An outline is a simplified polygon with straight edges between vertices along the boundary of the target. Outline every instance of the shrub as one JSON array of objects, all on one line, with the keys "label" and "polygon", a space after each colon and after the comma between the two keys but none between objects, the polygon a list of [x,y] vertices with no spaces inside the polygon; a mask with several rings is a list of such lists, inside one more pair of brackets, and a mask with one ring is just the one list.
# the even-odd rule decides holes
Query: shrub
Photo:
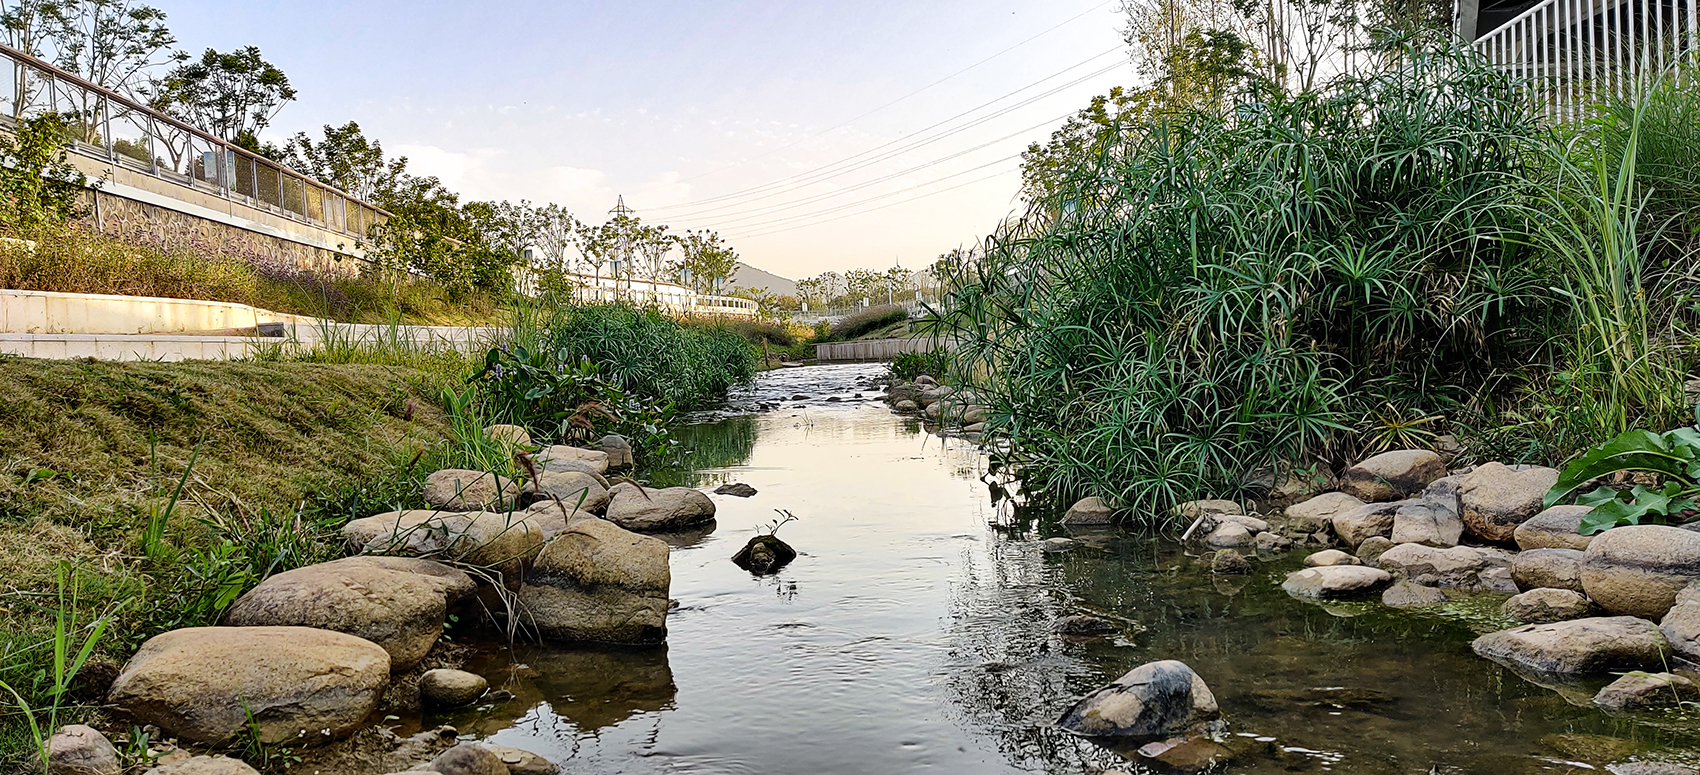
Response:
[{"label": "shrub", "polygon": [[943,375],[948,363],[948,353],[942,349],[935,349],[922,352],[906,352],[897,354],[893,359],[889,373],[893,379],[909,381],[923,374],[938,378]]},{"label": "shrub", "polygon": [[847,316],[831,326],[829,339],[839,341],[853,339],[878,330],[907,320],[907,312],[903,307],[892,305],[882,305],[867,308]]}]

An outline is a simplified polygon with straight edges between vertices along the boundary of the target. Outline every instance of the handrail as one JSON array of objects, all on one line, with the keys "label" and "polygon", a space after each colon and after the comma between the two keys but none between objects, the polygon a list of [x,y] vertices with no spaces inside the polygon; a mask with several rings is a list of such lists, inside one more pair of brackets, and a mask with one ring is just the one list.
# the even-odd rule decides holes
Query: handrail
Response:
[{"label": "handrail", "polygon": [[[237,177],[235,168],[223,175],[227,158],[243,158],[257,169],[277,172],[279,176],[278,202],[274,205],[259,196],[257,179],[254,195],[234,191],[237,196],[256,201],[312,224],[313,220],[307,213],[305,190],[299,214],[287,207],[281,185],[286,177],[352,203],[386,219],[393,217],[392,213],[367,201],[275,161],[235,145],[226,140],[25,52],[0,43],[0,57],[11,59],[14,63],[37,71],[51,83],[59,81],[82,90],[107,103],[139,114],[149,121],[182,133],[219,152],[218,165],[220,171],[218,187],[223,196],[230,198],[233,192],[230,180]],[[111,134],[111,110],[105,110],[100,117],[88,116],[89,120],[99,120],[104,126],[103,141],[106,151],[114,159],[123,153],[114,149]],[[25,95],[13,94],[15,113],[21,116],[26,108],[22,103]],[[349,229],[344,211],[340,231],[364,239],[366,235]],[[158,158],[150,149],[152,159],[147,162],[154,175],[160,178]],[[320,225],[331,228],[330,219],[322,219]]]}]

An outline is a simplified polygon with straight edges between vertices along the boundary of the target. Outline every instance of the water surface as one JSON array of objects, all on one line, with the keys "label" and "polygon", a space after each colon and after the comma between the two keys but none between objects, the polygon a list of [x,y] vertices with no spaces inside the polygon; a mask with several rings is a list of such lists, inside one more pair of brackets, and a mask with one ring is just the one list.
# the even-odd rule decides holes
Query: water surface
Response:
[{"label": "water surface", "polygon": [[[1038,541],[1058,528],[1003,529],[983,483],[984,460],[970,445],[926,435],[914,421],[890,415],[868,382],[882,366],[837,366],[774,371],[725,411],[682,433],[695,467],[685,477],[701,487],[739,480],[758,489],[751,499],[715,495],[719,521],[713,532],[671,537],[674,611],[667,647],[658,649],[497,648],[468,666],[516,695],[513,701],[427,719],[544,755],[571,773],[1081,773],[1098,766],[1134,772],[1159,771],[1057,730],[1053,722],[1073,700],[1144,661],[1183,659],[1210,684],[1229,723],[1237,756],[1216,771],[1236,773],[1585,773],[1629,755],[1683,756],[1694,742],[1682,734],[1609,718],[1471,655],[1467,644],[1477,630],[1493,627],[1491,600],[1412,615],[1365,603],[1324,608],[1288,598],[1277,586],[1299,555],[1259,565],[1252,577],[1214,579],[1169,541],[1130,533],[1085,534],[1076,551],[1046,554]],[[799,517],[779,531],[802,555],[776,577],[753,578],[729,559],[780,508]],[[1073,613],[1092,613],[1123,623],[1118,636],[1078,642],[1050,634],[1051,622]]]}]

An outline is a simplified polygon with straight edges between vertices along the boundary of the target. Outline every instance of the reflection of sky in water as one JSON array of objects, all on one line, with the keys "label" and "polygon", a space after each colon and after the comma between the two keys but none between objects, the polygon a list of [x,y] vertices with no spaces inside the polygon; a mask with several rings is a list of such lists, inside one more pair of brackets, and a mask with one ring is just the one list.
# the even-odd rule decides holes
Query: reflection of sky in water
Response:
[{"label": "reflection of sky in water", "polygon": [[[1047,555],[1031,540],[1009,540],[987,526],[996,516],[978,476],[982,460],[958,441],[946,447],[870,400],[878,393],[861,381],[882,371],[878,365],[776,371],[734,405],[746,409],[778,401],[783,408],[688,429],[680,435],[694,449],[698,483],[747,482],[760,492],[750,499],[714,495],[720,518],[714,532],[671,537],[674,598],[668,647],[648,650],[522,648],[487,655],[470,667],[517,696],[498,706],[431,719],[559,761],[568,773],[1080,773],[1088,764],[1143,771],[1113,752],[1056,731],[1053,721],[1073,699],[1144,661],[1177,657],[1199,669],[1227,714],[1240,757],[1224,771],[1369,773],[1566,772],[1598,734],[1656,743],[1657,733],[1573,705],[1468,653],[1469,625],[1440,615],[1397,615],[1370,605],[1328,611],[1287,598],[1276,584],[1298,555],[1245,579],[1211,579],[1166,542],[1122,534],[1089,535],[1077,551]],[[801,517],[780,532],[802,555],[775,578],[751,578],[728,558],[781,508]],[[1067,643],[1049,632],[1055,618],[1085,611],[1128,623],[1120,637]]]}]

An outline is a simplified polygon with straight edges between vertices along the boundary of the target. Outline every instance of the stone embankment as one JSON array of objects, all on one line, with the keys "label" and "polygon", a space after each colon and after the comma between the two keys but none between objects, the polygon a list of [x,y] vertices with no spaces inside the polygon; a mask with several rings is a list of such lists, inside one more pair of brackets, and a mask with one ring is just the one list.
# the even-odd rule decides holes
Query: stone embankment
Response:
[{"label": "stone embankment", "polygon": [[[372,725],[389,703],[458,708],[486,699],[490,683],[480,675],[433,665],[430,657],[452,616],[463,626],[516,627],[550,642],[652,645],[666,640],[670,582],[668,545],[647,533],[701,528],[714,522],[715,503],[689,488],[650,489],[625,481],[610,488],[606,473],[632,465],[632,446],[619,436],[604,437],[592,449],[558,445],[537,450],[523,428],[495,425],[486,431],[519,451],[536,450],[524,481],[481,471],[444,469],[426,476],[420,496],[432,508],[379,514],[349,522],[342,531],[348,557],[273,575],[232,603],[219,626],[173,630],[147,640],[123,668],[107,693],[108,708],[122,720],[152,727],[177,744],[218,749],[258,738],[259,743],[309,746],[340,740]],[[445,752],[398,768],[413,773],[550,773],[555,766],[528,752],[454,742]],[[51,739],[52,773],[117,773],[119,764],[111,742],[95,729],[68,725]],[[183,753],[159,759],[149,775],[255,772],[237,759]],[[508,610],[524,612],[517,623],[501,620]]]},{"label": "stone embankment", "polygon": [[[1303,568],[1288,573],[1281,585],[1290,596],[1321,603],[1370,599],[1397,610],[1443,605],[1465,596],[1498,595],[1503,616],[1524,625],[1482,635],[1473,642],[1474,652],[1570,699],[1612,715],[1647,719],[1700,700],[1700,580],[1700,526],[1619,526],[1590,537],[1578,533],[1589,506],[1542,506],[1559,477],[1557,469],[1492,462],[1451,471],[1442,455],[1428,450],[1395,450],[1372,456],[1334,477],[1324,474],[1267,483],[1274,499],[1291,505],[1253,516],[1233,501],[1203,500],[1179,505],[1174,516],[1192,522],[1183,539],[1212,574],[1252,574],[1254,560],[1275,560],[1296,547],[1307,551]],[[1200,770],[1231,756],[1214,698],[1202,679],[1181,662],[1161,661],[1144,665],[1078,702],[1059,722],[1062,729],[1088,737],[1143,742],[1139,755],[1182,771]],[[890,385],[886,398],[896,412],[918,416],[947,433],[978,439],[988,413],[976,394],[923,377]],[[1098,496],[1075,502],[1061,519],[1069,529],[1090,531],[1115,524],[1114,506]],[[1624,762],[1607,768],[1614,772],[1696,773],[1692,768],[1665,763]],[[1100,619],[1072,616],[1058,622],[1058,632],[1076,632],[1079,618],[1109,627]],[[1045,551],[1067,551],[1072,539],[1046,540]]]}]

